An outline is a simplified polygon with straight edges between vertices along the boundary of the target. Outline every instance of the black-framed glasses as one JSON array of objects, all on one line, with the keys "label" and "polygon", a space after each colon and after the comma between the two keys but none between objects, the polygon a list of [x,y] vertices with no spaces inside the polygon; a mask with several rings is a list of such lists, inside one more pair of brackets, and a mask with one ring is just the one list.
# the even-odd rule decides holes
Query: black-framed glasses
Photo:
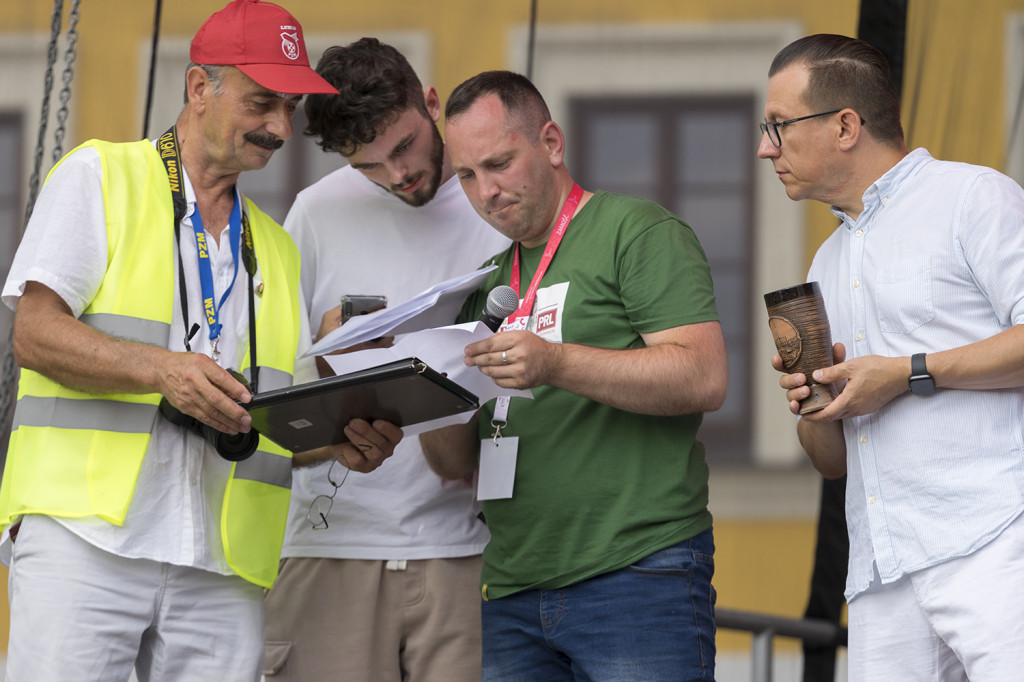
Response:
[{"label": "black-framed glasses", "polygon": [[[339,464],[338,460],[333,459],[327,473],[327,480],[333,488],[332,492],[328,495],[321,494],[314,498],[307,513],[307,517],[314,530],[328,529],[327,517],[333,505],[333,500],[338,491],[345,481],[350,471],[347,467]],[[334,479],[334,468],[337,463],[344,469],[344,473],[339,482]]]},{"label": "black-framed glasses", "polygon": [[805,120],[833,114],[842,111],[842,109],[838,109],[809,115],[778,122],[761,122],[759,126],[763,134],[767,133],[770,141],[776,148],[781,148],[782,142],[779,129],[785,125]]}]

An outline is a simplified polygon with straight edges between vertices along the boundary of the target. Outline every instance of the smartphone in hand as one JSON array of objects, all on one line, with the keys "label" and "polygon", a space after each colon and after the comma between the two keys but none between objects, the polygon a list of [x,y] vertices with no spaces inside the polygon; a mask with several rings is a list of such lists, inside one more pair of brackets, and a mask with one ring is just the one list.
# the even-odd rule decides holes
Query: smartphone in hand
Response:
[{"label": "smartphone in hand", "polygon": [[387,306],[387,297],[383,295],[343,295],[341,298],[341,322],[343,324],[356,315],[366,314],[380,310]]}]

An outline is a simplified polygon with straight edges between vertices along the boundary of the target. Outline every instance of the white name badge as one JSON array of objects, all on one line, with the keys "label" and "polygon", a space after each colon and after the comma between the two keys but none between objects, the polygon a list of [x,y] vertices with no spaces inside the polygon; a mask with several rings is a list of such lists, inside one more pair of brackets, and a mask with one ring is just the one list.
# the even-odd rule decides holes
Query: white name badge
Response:
[{"label": "white name badge", "polygon": [[518,437],[499,437],[496,442],[493,438],[484,439],[481,443],[479,473],[477,496],[477,500],[507,499],[512,498],[518,445]]}]

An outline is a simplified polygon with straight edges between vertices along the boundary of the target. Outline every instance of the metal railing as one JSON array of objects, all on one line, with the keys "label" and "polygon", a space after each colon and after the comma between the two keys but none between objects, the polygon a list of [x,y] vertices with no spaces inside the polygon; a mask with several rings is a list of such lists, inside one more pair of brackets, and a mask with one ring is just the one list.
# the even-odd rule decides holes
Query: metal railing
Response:
[{"label": "metal railing", "polygon": [[808,618],[800,619],[727,609],[715,608],[717,628],[745,631],[752,633],[752,682],[772,682],[773,647],[775,637],[787,637],[799,639],[806,643],[823,646],[847,646],[847,629],[825,620]]}]

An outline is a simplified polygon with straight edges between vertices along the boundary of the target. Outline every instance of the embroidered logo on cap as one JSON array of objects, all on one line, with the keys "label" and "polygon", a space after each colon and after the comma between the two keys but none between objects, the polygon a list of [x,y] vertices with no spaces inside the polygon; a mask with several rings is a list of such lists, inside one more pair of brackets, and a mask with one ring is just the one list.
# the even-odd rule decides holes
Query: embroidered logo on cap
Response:
[{"label": "embroidered logo on cap", "polygon": [[[281,26],[282,50],[283,54],[289,59],[294,61],[300,57],[300,50],[298,32],[296,26]],[[288,30],[293,31],[292,33],[284,32]]]}]

